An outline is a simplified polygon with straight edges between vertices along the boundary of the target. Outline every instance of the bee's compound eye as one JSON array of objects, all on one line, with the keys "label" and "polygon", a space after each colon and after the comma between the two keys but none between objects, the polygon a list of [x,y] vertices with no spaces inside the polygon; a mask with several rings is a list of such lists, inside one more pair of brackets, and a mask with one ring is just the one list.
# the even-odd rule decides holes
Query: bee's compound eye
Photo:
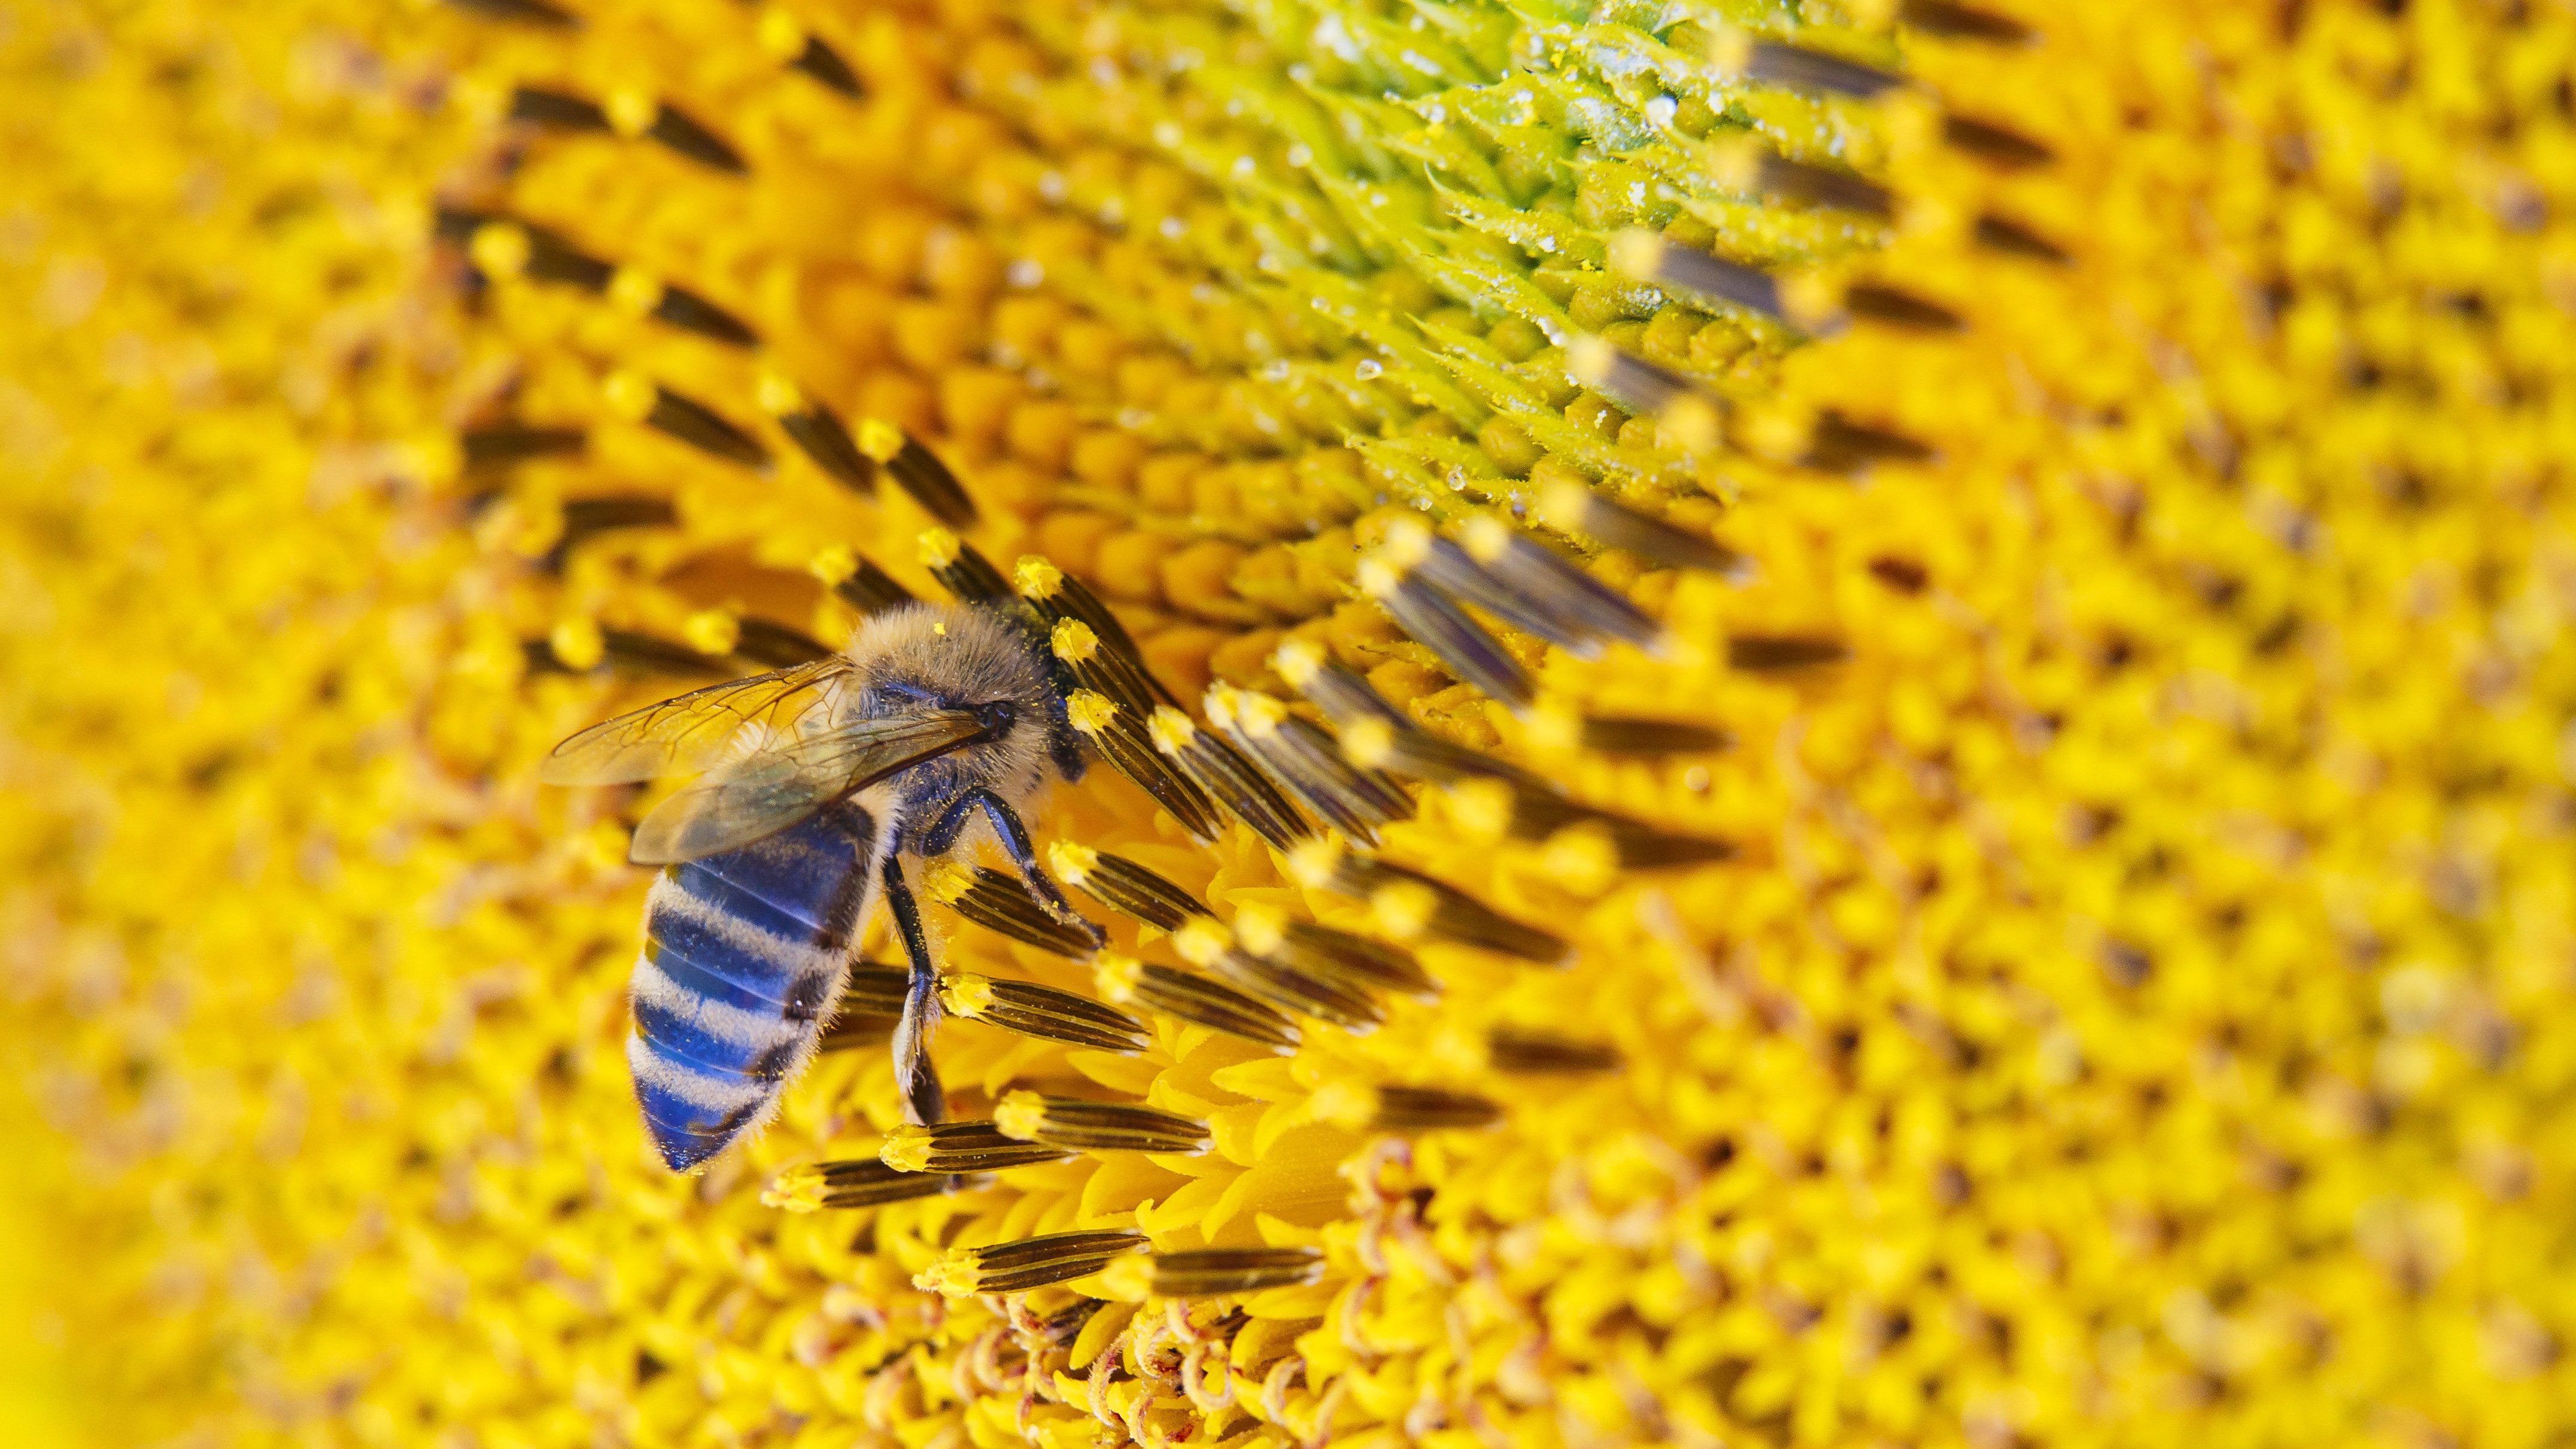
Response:
[{"label": "bee's compound eye", "polygon": [[1008,734],[1016,721],[1017,709],[1011,701],[995,701],[974,707],[974,713],[986,732],[994,737]]}]

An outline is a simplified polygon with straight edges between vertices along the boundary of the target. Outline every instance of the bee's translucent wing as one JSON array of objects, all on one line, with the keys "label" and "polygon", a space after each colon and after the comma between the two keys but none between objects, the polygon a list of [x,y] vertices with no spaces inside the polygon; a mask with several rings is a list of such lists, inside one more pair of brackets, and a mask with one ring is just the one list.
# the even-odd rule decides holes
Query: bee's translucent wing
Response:
[{"label": "bee's translucent wing", "polygon": [[636,864],[660,865],[698,859],[743,847],[802,822],[825,805],[890,774],[958,748],[986,733],[974,714],[959,711],[933,711],[897,717],[858,720],[845,727],[791,739],[715,769],[667,799],[640,822],[629,855]]},{"label": "bee's translucent wing", "polygon": [[848,660],[836,656],[702,688],[587,728],[559,744],[539,767],[539,779],[556,785],[596,785],[628,783],[709,768],[748,724],[761,723],[778,729],[799,716],[848,671]]}]

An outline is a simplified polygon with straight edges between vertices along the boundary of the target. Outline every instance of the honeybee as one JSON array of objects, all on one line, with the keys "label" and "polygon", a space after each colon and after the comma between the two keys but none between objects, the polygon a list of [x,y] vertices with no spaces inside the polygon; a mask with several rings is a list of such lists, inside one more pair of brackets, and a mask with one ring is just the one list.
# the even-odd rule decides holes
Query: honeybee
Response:
[{"label": "honeybee", "polygon": [[985,608],[912,603],[869,617],[840,655],[697,690],[578,732],[551,752],[539,777],[557,785],[614,784],[698,772],[638,825],[630,858],[665,868],[646,898],[645,943],[632,975],[628,1060],[649,1134],[673,1171],[692,1170],[765,1122],[812,1054],[848,977],[860,928],[882,895],[907,954],[910,979],[892,1050],[906,1118],[927,1125],[945,1118],[945,1096],[926,1053],[940,1016],[937,969],[905,865],[951,854],[980,822],[1016,866],[1024,889],[1046,913],[1101,939],[1039,867],[1023,817],[1055,779],[1079,780],[1086,762],[1050,660],[1033,629]]}]

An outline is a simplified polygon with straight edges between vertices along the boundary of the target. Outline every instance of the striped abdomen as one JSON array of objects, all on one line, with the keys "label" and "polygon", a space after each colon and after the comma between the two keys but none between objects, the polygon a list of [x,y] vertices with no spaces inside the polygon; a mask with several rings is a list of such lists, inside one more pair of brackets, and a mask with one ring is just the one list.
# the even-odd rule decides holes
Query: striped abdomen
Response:
[{"label": "striped abdomen", "polygon": [[640,1106],[655,1144],[673,1170],[693,1169],[768,1117],[785,1085],[809,1057],[845,981],[853,932],[865,913],[876,864],[876,831],[866,814],[847,803],[747,848],[669,867],[648,894],[644,948],[632,978],[633,1030],[626,1048]]}]

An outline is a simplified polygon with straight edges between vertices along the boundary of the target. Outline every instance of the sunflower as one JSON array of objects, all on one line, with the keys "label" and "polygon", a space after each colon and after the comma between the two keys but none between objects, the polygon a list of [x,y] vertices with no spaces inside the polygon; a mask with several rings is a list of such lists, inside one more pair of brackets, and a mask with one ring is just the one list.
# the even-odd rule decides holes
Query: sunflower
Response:
[{"label": "sunflower", "polygon": [[[0,1230],[0,1425],[25,1444],[997,1445],[2548,1444],[2576,1429],[2565,1054],[2576,973],[2576,541],[2565,474],[2576,301],[2576,20],[2518,2],[2034,7],[2025,0],[1370,0],[196,5],[28,6],[3,23],[0,380],[1,1102],[19,1128]],[[1040,857],[1109,940],[1098,948],[966,855],[924,873],[950,1017],[933,1053],[955,1121],[908,1126],[884,1045],[902,951],[874,921],[823,1050],[766,1130],[689,1176],[665,1168],[639,1122],[622,1048],[643,890],[627,835],[658,792],[540,789],[536,763],[576,728],[698,685],[815,660],[902,599],[961,595],[1042,625],[1099,764],[1032,819]]]}]

